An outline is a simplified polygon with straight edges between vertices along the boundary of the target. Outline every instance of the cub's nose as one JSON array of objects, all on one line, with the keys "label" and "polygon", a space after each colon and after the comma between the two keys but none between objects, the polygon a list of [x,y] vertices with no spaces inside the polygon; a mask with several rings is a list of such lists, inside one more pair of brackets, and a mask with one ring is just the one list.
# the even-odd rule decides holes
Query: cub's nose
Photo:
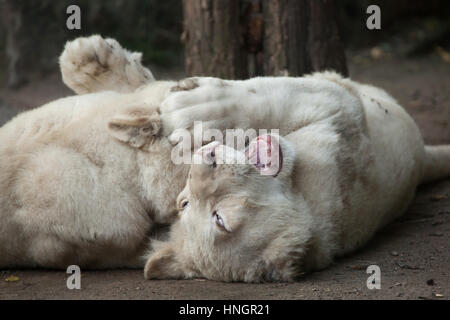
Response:
[{"label": "cub's nose", "polygon": [[194,155],[194,162],[190,170],[188,181],[192,195],[198,199],[202,199],[213,193],[217,188],[217,182],[215,179],[214,175],[216,164],[216,148],[221,145],[219,142],[213,142],[197,150]]},{"label": "cub's nose", "polygon": [[214,141],[196,151],[196,156],[200,158],[201,159],[201,163],[209,165],[214,165],[216,162],[216,156],[215,152],[216,148],[221,144],[218,142]]}]

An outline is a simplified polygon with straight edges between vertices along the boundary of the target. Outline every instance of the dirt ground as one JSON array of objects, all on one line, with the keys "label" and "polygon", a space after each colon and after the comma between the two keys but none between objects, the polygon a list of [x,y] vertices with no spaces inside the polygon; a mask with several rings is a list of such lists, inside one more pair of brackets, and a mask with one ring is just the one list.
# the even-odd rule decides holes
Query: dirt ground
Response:
[{"label": "dirt ground", "polygon": [[[450,299],[450,180],[440,182],[419,188],[417,196],[405,216],[381,231],[366,247],[350,256],[338,260],[329,269],[307,275],[301,281],[293,283],[260,284],[224,283],[201,280],[177,281],[144,281],[142,270],[82,271],[81,290],[68,290],[66,286],[67,274],[63,271],[27,270],[16,270],[0,271],[0,299]],[[434,54],[421,58],[405,60],[397,57],[387,56],[374,60],[367,51],[359,54],[348,54],[351,78],[379,86],[390,92],[412,115],[417,122],[428,144],[450,143],[450,63],[444,61]],[[61,83],[59,76],[55,75],[15,91],[0,88],[0,124],[22,109],[35,106],[70,93]],[[381,268],[381,289],[369,290],[366,285],[367,278],[366,267],[373,264]],[[10,282],[4,280],[11,275],[18,277],[18,281]]]}]

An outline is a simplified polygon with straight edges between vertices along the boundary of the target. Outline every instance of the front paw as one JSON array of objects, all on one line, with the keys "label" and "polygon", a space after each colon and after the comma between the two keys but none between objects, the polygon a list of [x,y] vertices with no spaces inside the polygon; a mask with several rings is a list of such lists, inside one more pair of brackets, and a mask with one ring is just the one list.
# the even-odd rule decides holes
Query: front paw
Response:
[{"label": "front paw", "polygon": [[229,95],[232,88],[232,82],[229,81],[211,77],[193,77],[191,78],[187,78],[178,82],[175,86],[171,87],[164,101],[161,103],[161,112],[171,112],[175,110],[222,99]]}]

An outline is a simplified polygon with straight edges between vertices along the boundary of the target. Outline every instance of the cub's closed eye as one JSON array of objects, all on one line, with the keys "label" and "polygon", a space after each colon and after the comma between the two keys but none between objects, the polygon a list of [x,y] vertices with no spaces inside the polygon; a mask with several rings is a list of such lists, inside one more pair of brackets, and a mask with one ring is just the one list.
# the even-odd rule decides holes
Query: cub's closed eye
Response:
[{"label": "cub's closed eye", "polygon": [[223,218],[217,213],[217,210],[216,210],[212,212],[213,219],[214,219],[217,226],[223,230],[227,232],[230,232],[225,225]]},{"label": "cub's closed eye", "polygon": [[189,205],[189,201],[186,199],[182,200],[179,204],[179,210],[183,210]]}]

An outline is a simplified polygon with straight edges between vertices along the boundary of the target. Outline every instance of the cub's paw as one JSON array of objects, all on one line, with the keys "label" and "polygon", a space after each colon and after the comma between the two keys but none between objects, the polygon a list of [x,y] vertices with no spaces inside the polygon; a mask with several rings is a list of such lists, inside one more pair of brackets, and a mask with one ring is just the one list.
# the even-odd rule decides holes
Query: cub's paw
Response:
[{"label": "cub's paw", "polygon": [[189,78],[182,80],[178,81],[177,85],[174,86],[170,88],[170,92],[188,91],[196,88],[199,87],[199,78],[192,77],[194,78]]},{"label": "cub's paw", "polygon": [[117,41],[113,39],[104,39],[97,35],[85,38],[84,37],[73,40],[67,43],[63,52],[60,58],[60,64],[63,80],[66,85],[79,94],[108,90],[123,92],[130,92],[144,84],[155,80],[149,70],[142,66],[141,61],[142,53],[133,53],[123,49]]},{"label": "cub's paw", "polygon": [[171,87],[170,92],[190,91],[199,87],[202,88],[206,88],[213,89],[211,88],[221,89],[225,89],[230,87],[232,82],[228,80],[224,80],[219,78],[209,77],[191,77],[178,81],[175,86]]},{"label": "cub's paw", "polygon": [[187,78],[178,82],[177,84],[170,88],[169,92],[161,106],[161,112],[170,112],[181,108],[185,108],[204,103],[221,99],[227,96],[230,90],[232,90],[232,82],[229,81],[211,77],[194,77],[190,78]]}]

